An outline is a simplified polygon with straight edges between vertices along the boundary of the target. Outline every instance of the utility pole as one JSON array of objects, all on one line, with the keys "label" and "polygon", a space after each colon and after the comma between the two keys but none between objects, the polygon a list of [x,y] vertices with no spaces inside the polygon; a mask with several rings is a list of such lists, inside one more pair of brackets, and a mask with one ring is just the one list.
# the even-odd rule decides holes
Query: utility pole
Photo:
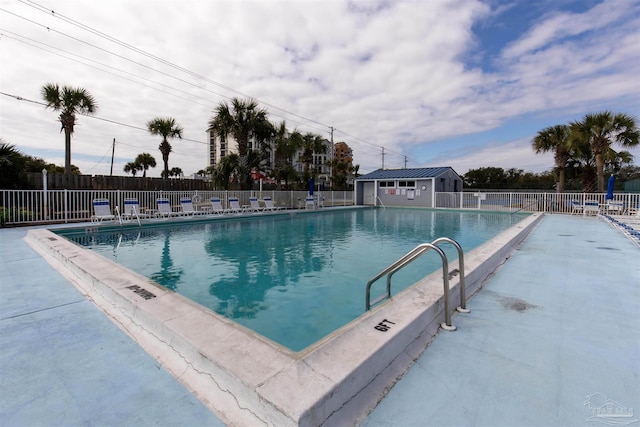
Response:
[{"label": "utility pole", "polygon": [[404,169],[408,168],[407,167],[407,156],[404,156]]},{"label": "utility pole", "polygon": [[110,172],[110,176],[114,175],[113,174],[113,164],[114,160],[115,144],[115,138],[113,138],[112,149],[111,166]]},{"label": "utility pole", "polygon": [[384,158],[385,154],[384,153],[384,147],[382,147],[382,168],[384,171]]}]

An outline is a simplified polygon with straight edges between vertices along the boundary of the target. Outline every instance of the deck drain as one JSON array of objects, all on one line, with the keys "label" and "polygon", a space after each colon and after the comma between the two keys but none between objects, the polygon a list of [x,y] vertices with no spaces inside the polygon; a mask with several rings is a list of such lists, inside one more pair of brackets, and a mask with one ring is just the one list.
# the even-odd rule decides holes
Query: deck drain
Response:
[{"label": "deck drain", "polygon": [[52,237],[48,237],[48,240],[53,241],[57,241],[57,238]]},{"label": "deck drain", "polygon": [[596,249],[609,250],[619,250],[621,249],[609,247],[596,247]]},{"label": "deck drain", "polygon": [[573,237],[576,235],[570,234],[558,234],[558,236],[563,237]]}]

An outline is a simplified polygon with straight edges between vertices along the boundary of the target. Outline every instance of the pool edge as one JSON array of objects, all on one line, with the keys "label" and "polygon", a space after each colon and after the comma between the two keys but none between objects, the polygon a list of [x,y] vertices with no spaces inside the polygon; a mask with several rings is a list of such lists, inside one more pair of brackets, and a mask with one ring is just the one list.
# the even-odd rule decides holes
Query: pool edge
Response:
[{"label": "pool edge", "polygon": [[[300,353],[294,353],[251,336],[244,330],[214,316],[216,328],[193,328],[212,319],[209,312],[171,292],[138,275],[127,276],[128,269],[117,274],[112,265],[103,266],[102,278],[88,272],[86,265],[95,267],[95,258],[86,259],[88,252],[45,230],[31,230],[25,240],[50,263],[97,305],[117,324],[229,425],[245,425],[259,421],[268,425],[312,426],[323,424],[352,424],[363,419],[393,384],[419,356],[437,333],[439,324],[443,320],[442,281],[435,273],[327,337],[318,344]],[[465,256],[467,275],[467,296],[475,293],[486,279],[507,259],[543,216],[535,213]],[[157,296],[151,302],[128,288],[137,284]],[[457,280],[451,283],[451,307],[457,306],[459,292]],[[373,328],[383,319],[395,321],[395,326],[384,332]],[[58,237],[55,245],[50,236]],[[254,360],[257,351],[261,360]],[[222,344],[210,341],[221,340]]]}]

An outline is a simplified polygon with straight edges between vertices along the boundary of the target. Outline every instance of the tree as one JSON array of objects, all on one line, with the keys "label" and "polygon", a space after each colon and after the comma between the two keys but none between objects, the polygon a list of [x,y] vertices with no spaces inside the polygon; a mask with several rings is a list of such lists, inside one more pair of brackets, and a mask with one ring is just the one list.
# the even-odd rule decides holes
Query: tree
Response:
[{"label": "tree", "polygon": [[225,102],[220,103],[215,110],[215,114],[209,123],[209,128],[223,142],[227,142],[230,136],[236,141],[238,150],[239,163],[243,169],[242,173],[250,176],[243,176],[240,181],[246,186],[251,183],[250,170],[247,155],[252,149],[252,142],[259,151],[263,150],[266,143],[274,134],[274,127],[268,120],[266,110],[259,108],[257,102],[253,100],[241,100],[237,98],[233,98],[230,105]]},{"label": "tree", "polygon": [[360,166],[356,164],[352,168],[352,173],[353,173],[355,178],[359,177],[360,176],[359,171]]},{"label": "tree", "polygon": [[287,130],[285,121],[282,121],[279,125],[275,127],[275,134],[273,139],[274,147],[274,155],[275,159],[272,174],[279,187],[281,182],[284,179],[287,185],[291,175],[291,170],[293,170],[293,157],[297,151],[302,147],[302,134],[296,129],[291,133]]},{"label": "tree", "polygon": [[239,157],[236,153],[231,153],[220,160],[212,175],[212,179],[215,185],[221,187],[225,190],[228,190],[231,182],[234,182],[239,174],[240,168],[239,161]]},{"label": "tree", "polygon": [[175,119],[170,117],[164,118],[157,117],[147,123],[147,128],[152,135],[161,135],[163,139],[159,146],[159,149],[162,155],[164,165],[164,169],[161,176],[165,179],[169,177],[169,172],[168,161],[169,155],[172,150],[172,147],[168,141],[168,138],[182,138],[183,129],[178,125]]},{"label": "tree", "polygon": [[604,175],[605,161],[605,157],[612,144],[616,143],[624,147],[632,147],[640,144],[640,131],[636,126],[635,120],[632,116],[622,113],[615,114],[609,111],[605,111],[599,113],[587,114],[582,121],[574,122],[571,123],[571,136],[574,141],[588,143],[595,158],[595,162],[597,181],[597,191],[601,192],[605,192],[605,180]]},{"label": "tree", "polygon": [[554,156],[555,167],[558,174],[558,183],[557,192],[562,193],[565,191],[565,172],[571,158],[570,127],[566,125],[555,125],[557,126],[548,127],[538,132],[532,141],[532,144],[537,154],[543,152],[553,152]]},{"label": "tree", "polygon": [[326,162],[332,169],[333,173],[331,179],[331,188],[337,190],[344,190],[348,188],[348,184],[349,174],[352,173],[353,169],[349,162],[342,159],[335,158],[330,161]]},{"label": "tree", "polygon": [[470,169],[463,177],[465,187],[474,188],[486,189],[503,188],[506,181],[506,173],[502,168],[494,167],[482,167],[484,168]]},{"label": "tree", "polygon": [[26,181],[25,167],[26,159],[22,152],[14,146],[0,139],[0,189],[24,188]]},{"label": "tree", "polygon": [[170,171],[168,176],[181,177],[184,175],[182,169],[178,167],[173,167]]},{"label": "tree", "polygon": [[50,108],[55,111],[60,111],[59,120],[61,124],[61,131],[64,130],[65,134],[65,174],[71,174],[71,136],[74,131],[74,127],[76,123],[76,114],[93,114],[97,109],[97,105],[95,100],[91,94],[85,89],[65,86],[61,88],[56,84],[48,83],[41,88],[41,93],[42,97],[46,103],[46,108]]},{"label": "tree", "polygon": [[151,167],[156,168],[156,161],[154,157],[149,153],[141,153],[135,158],[134,162],[140,166],[143,171],[143,178],[146,177],[146,173],[150,166]]},{"label": "tree", "polygon": [[310,165],[313,161],[313,154],[323,154],[327,152],[327,147],[322,137],[316,134],[310,133],[306,133],[302,139],[302,152],[300,160],[304,165],[304,170],[305,178],[308,178],[312,175],[309,173],[310,169]]},{"label": "tree", "polygon": [[125,173],[131,173],[135,178],[136,173],[142,169],[141,165],[135,162],[128,162],[124,167],[123,169]]}]

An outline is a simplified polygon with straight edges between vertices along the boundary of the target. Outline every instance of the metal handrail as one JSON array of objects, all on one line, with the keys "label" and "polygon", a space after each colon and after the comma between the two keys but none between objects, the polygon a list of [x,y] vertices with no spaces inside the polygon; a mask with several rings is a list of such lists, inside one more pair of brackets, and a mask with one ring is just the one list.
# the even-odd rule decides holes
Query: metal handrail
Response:
[{"label": "metal handrail", "polygon": [[457,249],[458,253],[458,257],[460,281],[460,306],[456,308],[457,311],[463,313],[468,313],[471,311],[466,308],[466,295],[465,278],[464,259],[464,255],[462,247],[454,240],[450,238],[445,237],[441,237],[433,241],[432,244],[437,245],[440,243],[449,243],[453,245]]},{"label": "metal handrail", "polygon": [[[372,278],[367,284],[366,291],[366,309],[367,311],[374,305],[391,296],[391,278],[394,273],[410,263],[429,250],[435,250],[441,258],[443,271],[444,301],[445,322],[440,325],[444,329],[453,331],[457,328],[451,324],[451,315],[449,311],[449,283],[448,262],[445,253],[438,247],[431,243],[424,243],[419,245],[406,254]],[[370,297],[371,285],[386,274],[387,276],[387,294],[382,296],[371,302]]]},{"label": "metal handrail", "polygon": [[523,202],[523,206],[517,210],[513,212],[511,212],[511,215],[515,214],[534,205],[537,206],[539,202],[537,199],[533,199],[535,200],[529,201],[531,202],[527,205],[525,207]]},{"label": "metal handrail", "polygon": [[386,209],[386,207],[379,196],[376,196],[377,200],[379,201],[383,208],[384,209]]}]

